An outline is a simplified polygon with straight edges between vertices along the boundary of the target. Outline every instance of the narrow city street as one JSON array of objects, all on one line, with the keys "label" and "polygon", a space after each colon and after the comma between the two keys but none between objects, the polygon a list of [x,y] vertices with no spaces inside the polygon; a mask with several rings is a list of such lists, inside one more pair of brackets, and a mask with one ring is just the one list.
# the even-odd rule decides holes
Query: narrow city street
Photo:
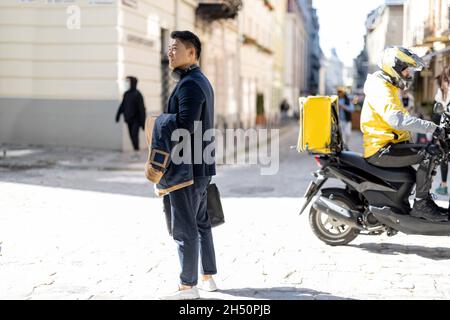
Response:
[{"label": "narrow city street", "polygon": [[[167,233],[162,208],[162,201],[153,195],[153,186],[145,179],[142,169],[143,161],[130,163],[128,154],[74,149],[43,148],[10,146],[5,157],[0,158],[0,282],[0,299],[155,299],[176,289],[179,267],[175,244]],[[298,216],[306,186],[316,165],[313,159],[289,147],[296,145],[298,126],[294,123],[280,131],[280,174],[261,177],[259,166],[219,166],[215,180],[221,192],[226,223],[214,229],[218,269],[216,280],[220,290],[214,293],[201,293],[203,298],[211,299],[450,299],[450,242],[448,237],[430,237],[398,235],[390,238],[384,235],[379,237],[360,236],[347,247],[330,247],[319,241],[310,230],[307,214]],[[353,132],[352,150],[361,151],[361,138],[358,132]]]},{"label": "narrow city street", "polygon": [[[450,237],[392,235],[404,221],[390,217],[398,227],[392,228],[378,215],[398,208],[407,213],[406,195],[413,181],[407,170],[394,173],[373,170],[377,181],[358,181],[366,163],[345,154],[339,159],[360,166],[334,174],[365,194],[364,206],[348,207],[362,212],[355,226],[348,210],[343,209],[337,192],[324,191],[330,201],[316,196],[311,202],[322,215],[311,214],[311,204],[299,215],[306,202],[304,196],[321,162],[298,149],[335,154],[341,151],[342,141],[349,150],[363,154],[363,135],[367,154],[376,165],[401,167],[415,162],[419,168],[413,213],[412,219],[445,220],[440,208],[431,203],[427,189],[434,158],[443,160],[433,179],[431,193],[441,207],[450,208],[447,182],[450,139],[450,0],[166,0],[0,0],[0,300],[115,300],[198,299],[197,291],[178,283],[191,284],[197,253],[190,244],[196,237],[186,213],[204,215],[205,196],[206,179],[198,179],[191,188],[172,194],[171,205],[180,252],[168,231],[162,199],[154,194],[186,185],[193,177],[210,176],[218,188],[226,222],[213,229],[214,247],[209,236],[202,238],[206,274],[214,269],[212,247],[217,261],[216,292],[199,292],[204,300],[338,300],[450,300]],[[342,223],[374,233],[387,231],[380,236],[359,235],[345,246],[332,247],[319,240],[309,225],[321,219],[328,232],[329,223],[349,240],[356,230],[342,228]],[[417,155],[418,146],[402,144],[408,140],[417,144],[438,140],[444,151],[442,158],[431,145]],[[343,183],[329,178],[321,188],[344,187]],[[191,157],[204,162],[197,166],[185,163]],[[394,189],[396,205],[384,195]],[[180,133],[184,140],[175,146],[171,140]],[[216,166],[208,161],[214,148]],[[428,234],[445,226],[432,225]],[[373,182],[388,179],[386,187]],[[213,148],[212,129],[217,129]]]}]

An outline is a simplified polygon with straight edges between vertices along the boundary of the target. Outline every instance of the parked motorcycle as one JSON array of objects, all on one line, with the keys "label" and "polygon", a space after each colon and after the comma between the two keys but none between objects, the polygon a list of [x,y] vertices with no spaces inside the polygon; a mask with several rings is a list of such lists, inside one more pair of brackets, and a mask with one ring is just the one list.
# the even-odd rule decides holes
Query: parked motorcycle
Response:
[{"label": "parked motorcycle", "polygon": [[[360,234],[375,235],[386,233],[390,237],[400,232],[407,234],[438,236],[450,236],[450,222],[433,222],[410,216],[411,208],[408,197],[412,195],[415,184],[416,172],[412,167],[398,168],[383,168],[371,165],[360,155],[353,152],[343,151],[324,155],[314,155],[320,169],[313,173],[315,180],[310,183],[304,196],[306,200],[299,214],[302,214],[319,191],[322,192],[312,204],[309,217],[310,225],[315,235],[322,241],[329,245],[335,246],[348,244]],[[434,162],[434,169],[443,161],[448,162],[449,154],[450,139],[448,133],[445,141],[438,141],[434,140],[430,143],[439,150],[439,155]],[[434,112],[442,115],[442,124],[445,128],[447,133],[450,132],[450,116],[441,104],[435,104]],[[328,179],[337,179],[345,184],[345,188],[322,188]]]}]

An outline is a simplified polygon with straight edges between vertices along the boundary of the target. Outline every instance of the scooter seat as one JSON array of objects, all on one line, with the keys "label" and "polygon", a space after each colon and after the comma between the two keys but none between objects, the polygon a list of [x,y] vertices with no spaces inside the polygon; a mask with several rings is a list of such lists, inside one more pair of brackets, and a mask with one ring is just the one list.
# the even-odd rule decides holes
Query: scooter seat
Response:
[{"label": "scooter seat", "polygon": [[385,181],[396,182],[415,182],[416,178],[416,172],[411,166],[399,168],[384,168],[372,165],[360,154],[354,152],[344,151],[340,153],[339,158],[344,163],[357,168],[361,170],[371,174]]}]

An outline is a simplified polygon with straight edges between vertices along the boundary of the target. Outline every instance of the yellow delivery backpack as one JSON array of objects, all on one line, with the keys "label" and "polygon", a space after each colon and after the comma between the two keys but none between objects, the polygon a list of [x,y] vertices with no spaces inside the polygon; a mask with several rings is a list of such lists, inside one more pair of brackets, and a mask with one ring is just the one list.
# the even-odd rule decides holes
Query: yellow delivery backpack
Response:
[{"label": "yellow delivery backpack", "polygon": [[311,96],[309,97],[301,97],[299,100],[299,126],[300,126],[297,150],[300,152],[306,151],[313,154],[328,154],[342,152],[342,141],[339,123],[339,108],[337,96]]}]

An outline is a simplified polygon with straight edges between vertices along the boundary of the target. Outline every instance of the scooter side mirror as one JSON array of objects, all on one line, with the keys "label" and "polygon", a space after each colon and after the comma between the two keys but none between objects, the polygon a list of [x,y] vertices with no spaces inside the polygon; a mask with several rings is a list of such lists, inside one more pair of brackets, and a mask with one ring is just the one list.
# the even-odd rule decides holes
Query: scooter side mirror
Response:
[{"label": "scooter side mirror", "polygon": [[440,103],[436,103],[434,106],[433,111],[434,113],[438,114],[442,114],[446,111],[445,110],[444,106]]}]

